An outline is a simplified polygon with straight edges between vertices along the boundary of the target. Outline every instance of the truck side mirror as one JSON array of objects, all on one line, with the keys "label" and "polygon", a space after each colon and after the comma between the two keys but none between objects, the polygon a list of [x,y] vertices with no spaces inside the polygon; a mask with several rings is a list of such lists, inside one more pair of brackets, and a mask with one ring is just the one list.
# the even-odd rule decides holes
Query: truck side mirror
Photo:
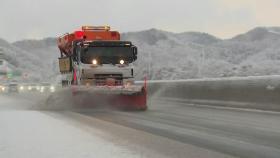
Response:
[{"label": "truck side mirror", "polygon": [[134,61],[137,60],[137,56],[138,52],[137,47],[132,47],[133,51],[133,57]]},{"label": "truck side mirror", "polygon": [[77,61],[78,58],[77,57],[76,53],[72,55],[72,59],[73,61]]}]

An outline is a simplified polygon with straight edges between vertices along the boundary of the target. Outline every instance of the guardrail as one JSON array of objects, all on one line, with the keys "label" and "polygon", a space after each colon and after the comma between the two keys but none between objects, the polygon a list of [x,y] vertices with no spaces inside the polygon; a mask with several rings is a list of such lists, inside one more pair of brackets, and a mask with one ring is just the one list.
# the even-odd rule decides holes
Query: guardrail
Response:
[{"label": "guardrail", "polygon": [[276,111],[280,111],[280,76],[261,76],[259,77],[240,77],[228,78],[206,79],[179,80],[173,81],[148,81],[148,95],[151,100],[158,99],[188,103],[211,105],[225,106],[241,108],[248,108],[265,110]]}]

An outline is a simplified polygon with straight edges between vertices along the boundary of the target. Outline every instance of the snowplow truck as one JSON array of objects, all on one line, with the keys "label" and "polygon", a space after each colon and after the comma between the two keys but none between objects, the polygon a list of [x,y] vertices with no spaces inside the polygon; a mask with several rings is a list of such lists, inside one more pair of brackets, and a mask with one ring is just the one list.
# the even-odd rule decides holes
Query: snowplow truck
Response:
[{"label": "snowplow truck", "polygon": [[94,106],[98,104],[106,104],[122,108],[136,110],[147,110],[147,94],[145,85],[135,85],[134,80],[134,73],[135,75],[133,64],[137,59],[137,47],[133,45],[131,41],[120,41],[120,33],[117,31],[111,31],[109,26],[84,26],[79,30],[65,34],[59,37],[57,41],[58,47],[60,51],[59,66],[62,78],[61,82],[63,87],[66,87],[70,86],[77,94],[84,94],[78,100],[83,104],[89,104]]}]

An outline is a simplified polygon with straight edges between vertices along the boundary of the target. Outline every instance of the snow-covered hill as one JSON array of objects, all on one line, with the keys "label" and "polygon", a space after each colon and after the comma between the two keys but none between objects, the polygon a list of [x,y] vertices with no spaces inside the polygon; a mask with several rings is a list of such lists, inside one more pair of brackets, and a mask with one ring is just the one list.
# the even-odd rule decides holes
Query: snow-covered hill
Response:
[{"label": "snow-covered hill", "polygon": [[[280,27],[258,27],[244,34],[238,35],[231,39],[223,40],[206,33],[195,32],[175,33],[154,29],[137,32],[122,33],[122,39],[131,41],[138,46],[139,53],[138,61],[136,62],[137,70],[137,79],[142,79],[146,74],[152,79],[186,79],[191,78],[214,77],[242,76],[263,75],[269,75],[280,74]],[[24,40],[13,43],[9,43],[0,39],[0,47],[7,55],[12,63],[23,71],[30,73],[34,78],[54,78],[58,74],[57,61],[59,54],[56,44],[56,38],[48,38],[41,40]]]},{"label": "snow-covered hill", "polygon": [[41,75],[40,80],[48,80],[50,79],[55,80],[57,75],[59,75],[58,64],[59,51],[56,44],[56,38],[44,38],[46,39],[38,40],[28,40],[18,41],[11,44],[15,47],[18,48],[23,51],[28,53],[38,59],[37,61],[29,61],[32,62],[40,62],[40,65],[35,73],[37,73]]},{"label": "snow-covered hill", "polygon": [[181,33],[177,34],[154,29],[146,31],[133,33],[125,33],[123,37],[124,39],[134,41],[139,48],[141,56],[137,62],[142,74],[138,77],[148,73],[150,66],[150,76],[154,79],[181,79],[190,78],[213,77],[241,76],[262,75],[267,75],[280,74],[279,65],[280,67],[280,33],[280,28],[276,27],[267,28],[263,27],[259,27],[248,32],[237,36],[231,39],[223,40],[217,38],[209,34],[194,32]]},{"label": "snow-covered hill", "polygon": [[[15,46],[2,39],[0,39],[0,51],[4,58],[6,60],[15,67],[16,71],[20,71],[23,74],[28,74],[28,77],[33,80],[39,80],[42,78],[43,74],[50,74],[44,68],[44,63],[41,62],[39,57],[36,56],[29,52]],[[36,72],[40,72],[41,70],[41,74]],[[44,75],[47,76],[49,75]]]}]

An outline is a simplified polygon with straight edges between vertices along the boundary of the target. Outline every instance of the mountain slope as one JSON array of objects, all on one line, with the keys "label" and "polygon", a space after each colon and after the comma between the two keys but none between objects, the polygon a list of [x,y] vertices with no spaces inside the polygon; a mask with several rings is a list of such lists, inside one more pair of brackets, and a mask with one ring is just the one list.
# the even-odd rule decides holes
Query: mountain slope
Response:
[{"label": "mountain slope", "polygon": [[[242,76],[253,75],[271,75],[280,73],[280,27],[260,27],[249,31],[249,32],[236,36],[232,39],[222,40],[206,33],[193,32],[175,33],[154,29],[136,32],[122,33],[122,40],[130,40],[139,48],[138,59],[135,64],[137,70],[136,79],[142,79],[147,76],[152,79],[184,79],[189,78],[212,77]],[[57,48],[55,38],[47,38],[40,40],[25,40],[16,42],[11,44],[3,40],[0,40],[0,45],[7,53],[10,58],[11,63],[22,69],[22,71],[27,71],[42,79],[55,78],[59,73],[57,59],[59,56],[59,52]]]}]

